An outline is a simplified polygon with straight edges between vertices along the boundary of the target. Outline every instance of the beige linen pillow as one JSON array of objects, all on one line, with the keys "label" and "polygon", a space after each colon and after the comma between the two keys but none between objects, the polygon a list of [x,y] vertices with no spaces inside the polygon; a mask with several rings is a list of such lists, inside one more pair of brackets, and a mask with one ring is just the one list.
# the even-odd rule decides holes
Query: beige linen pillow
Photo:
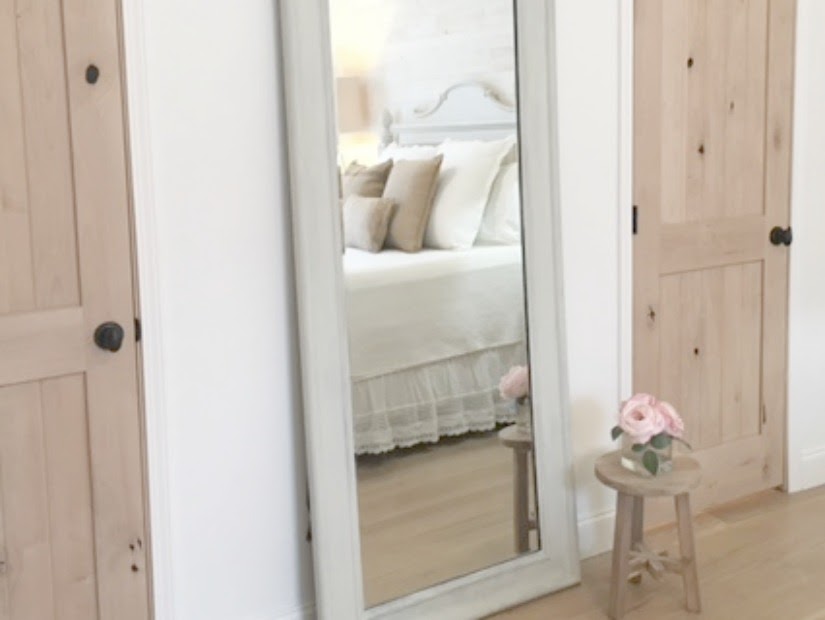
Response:
[{"label": "beige linen pillow", "polygon": [[378,252],[383,248],[393,210],[394,204],[391,200],[384,198],[351,195],[343,203],[343,220],[345,243],[347,247],[362,249],[371,252]]},{"label": "beige linen pillow", "polygon": [[393,161],[386,161],[371,167],[366,167],[356,163],[350,164],[344,173],[342,181],[342,197],[346,198],[352,195],[371,197],[381,197],[389,174],[393,165]]},{"label": "beige linen pillow", "polygon": [[424,236],[432,207],[436,184],[443,156],[439,155],[433,158],[424,160],[400,160],[395,162],[391,170],[384,189],[383,197],[392,200],[396,205],[396,211],[390,223],[386,241],[386,246],[409,252],[417,252],[422,248]]}]

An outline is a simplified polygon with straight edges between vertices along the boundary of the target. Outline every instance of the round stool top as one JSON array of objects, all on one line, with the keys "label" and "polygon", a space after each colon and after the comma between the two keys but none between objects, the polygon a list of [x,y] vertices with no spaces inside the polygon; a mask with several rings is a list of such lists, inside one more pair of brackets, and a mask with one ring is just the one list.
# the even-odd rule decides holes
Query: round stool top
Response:
[{"label": "round stool top", "polygon": [[532,436],[530,432],[519,428],[516,424],[512,424],[499,431],[498,435],[499,439],[504,446],[517,449],[528,450],[532,448]]},{"label": "round stool top", "polygon": [[644,497],[667,496],[673,496],[688,492],[697,486],[701,479],[701,469],[699,463],[690,456],[677,456],[673,458],[673,470],[656,476],[646,477],[627,469],[621,465],[620,452],[616,451],[604,455],[597,460],[595,466],[595,475],[605,485],[625,494]]}]

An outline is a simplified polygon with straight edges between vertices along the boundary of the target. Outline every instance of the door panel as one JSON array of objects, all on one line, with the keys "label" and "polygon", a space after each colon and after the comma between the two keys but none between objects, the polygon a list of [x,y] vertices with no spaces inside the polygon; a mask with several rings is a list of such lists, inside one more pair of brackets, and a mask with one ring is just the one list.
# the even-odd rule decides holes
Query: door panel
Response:
[{"label": "door panel", "polygon": [[687,429],[686,440],[698,450],[758,434],[760,430],[760,403],[758,398],[760,374],[762,268],[760,263],[747,263],[715,269],[702,270],[664,276],[661,280],[661,346],[668,354],[662,356],[660,391],[683,413]]},{"label": "door panel", "polygon": [[[0,135],[11,140],[0,158],[0,186],[2,190],[2,207],[8,219],[0,232],[7,250],[7,280],[10,294],[0,296],[0,304],[6,301],[6,310],[44,309],[76,305],[79,300],[79,289],[75,235],[66,233],[74,229],[74,213],[66,84],[62,53],[61,8],[59,3],[44,1],[14,2],[3,0],[0,28],[0,82],[3,86],[3,112],[0,116]],[[15,21],[15,11],[21,18]]]},{"label": "door panel", "polygon": [[54,603],[50,559],[48,516],[48,501],[45,484],[43,433],[39,387],[35,382],[2,389],[0,401],[0,458],[2,458],[3,514],[6,547],[3,552],[7,569],[3,575],[9,595],[9,617],[13,620],[28,618],[46,618],[51,617]]},{"label": "door panel", "polygon": [[[140,418],[138,400],[127,177],[116,2],[105,0],[0,0],[0,207],[0,522],[0,619],[29,620],[147,619],[150,615],[147,587]],[[116,354],[96,348],[92,336],[97,324],[112,320],[122,324],[127,334],[122,348]],[[86,67],[97,65],[100,79],[87,81]]]},{"label": "door panel", "polygon": [[1,476],[3,519],[6,534],[4,547],[7,569],[3,576],[11,605],[8,611],[10,619],[55,618],[97,618],[96,587],[85,403],[82,375],[75,375],[36,383],[21,384],[0,389],[0,457],[4,465]]},{"label": "door panel", "polygon": [[49,501],[51,552],[54,598],[60,602],[60,608],[56,610],[58,618],[97,618],[97,613],[92,500],[89,473],[90,469],[85,387],[82,374],[49,379],[41,383],[41,395],[46,452],[47,494]]},{"label": "door panel", "polygon": [[634,239],[634,389],[653,393],[673,403],[685,418],[687,437],[703,465],[704,481],[696,497],[698,509],[780,484],[784,481],[785,355],[787,304],[787,248],[770,245],[769,232],[773,226],[788,226],[794,6],[793,0],[636,0],[635,9],[634,201],[638,209],[638,233]]}]

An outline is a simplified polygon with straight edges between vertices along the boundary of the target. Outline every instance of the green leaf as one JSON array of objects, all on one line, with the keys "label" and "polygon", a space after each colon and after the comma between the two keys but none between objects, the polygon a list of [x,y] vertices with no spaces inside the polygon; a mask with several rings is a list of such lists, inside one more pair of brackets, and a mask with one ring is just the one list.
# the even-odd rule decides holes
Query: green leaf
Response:
[{"label": "green leaf", "polygon": [[649,450],[644,453],[642,460],[643,465],[647,471],[649,471],[654,477],[657,473],[659,468],[659,460],[658,455],[654,452]]},{"label": "green leaf", "polygon": [[663,432],[652,437],[650,442],[653,447],[657,449],[663,449],[668,447],[671,443],[671,437]]},{"label": "green leaf", "polygon": [[632,446],[632,450],[635,452],[641,452],[646,448],[647,444],[634,443]]},{"label": "green leaf", "polygon": [[616,426],[612,428],[611,432],[611,436],[614,441],[620,436],[621,436],[623,432],[621,428],[622,427]]}]

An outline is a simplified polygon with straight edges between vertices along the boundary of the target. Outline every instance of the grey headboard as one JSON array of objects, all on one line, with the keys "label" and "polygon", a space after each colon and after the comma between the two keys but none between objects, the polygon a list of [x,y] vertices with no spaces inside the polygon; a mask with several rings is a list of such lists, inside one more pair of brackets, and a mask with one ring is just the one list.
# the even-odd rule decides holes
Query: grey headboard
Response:
[{"label": "grey headboard", "polygon": [[397,122],[392,113],[385,109],[382,120],[382,148],[394,142],[401,145],[420,144],[437,144],[448,138],[490,140],[516,135],[518,126],[515,102],[490,85],[474,80],[451,85],[432,101],[416,107],[409,113],[404,115],[404,122]]}]

